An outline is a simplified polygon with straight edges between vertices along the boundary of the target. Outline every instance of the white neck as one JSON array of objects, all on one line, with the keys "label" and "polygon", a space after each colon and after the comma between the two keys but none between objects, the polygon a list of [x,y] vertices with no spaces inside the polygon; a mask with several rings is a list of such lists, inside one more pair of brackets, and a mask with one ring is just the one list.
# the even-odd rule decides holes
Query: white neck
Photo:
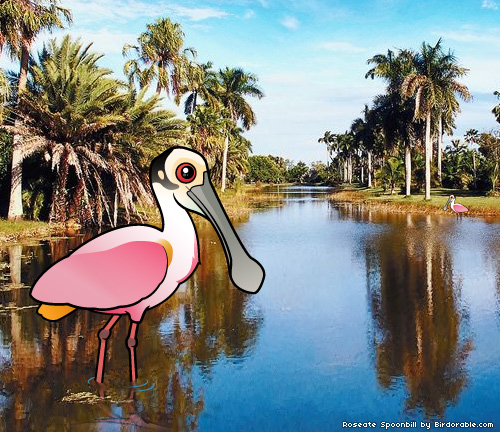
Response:
[{"label": "white neck", "polygon": [[185,232],[186,230],[190,231],[194,230],[194,227],[191,218],[188,213],[188,211],[178,204],[174,197],[173,191],[168,190],[161,186],[152,185],[158,201],[159,209],[162,215],[163,221],[162,231],[164,232],[175,230],[179,230]]}]

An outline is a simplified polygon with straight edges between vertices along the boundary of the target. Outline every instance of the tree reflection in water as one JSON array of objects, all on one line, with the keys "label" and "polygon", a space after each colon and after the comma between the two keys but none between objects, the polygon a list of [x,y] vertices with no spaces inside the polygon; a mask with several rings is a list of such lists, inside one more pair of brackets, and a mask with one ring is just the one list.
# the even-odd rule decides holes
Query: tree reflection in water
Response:
[{"label": "tree reflection in water", "polygon": [[435,216],[410,215],[367,211],[359,206],[345,206],[339,213],[359,221],[368,221],[379,224],[381,228],[375,235],[371,232],[364,241],[365,250],[360,252],[366,256],[366,271],[371,315],[373,319],[373,336],[374,360],[378,382],[384,388],[391,390],[403,379],[408,393],[405,404],[405,411],[421,410],[426,417],[443,417],[448,405],[456,403],[467,381],[464,362],[472,348],[472,343],[466,329],[467,318],[460,306],[460,285],[454,283],[452,258],[447,241],[448,229],[453,229],[448,219]]},{"label": "tree reflection in water", "polygon": [[[251,297],[234,288],[229,281],[224,256],[213,228],[203,224],[199,227],[200,239],[201,265],[190,280],[165,303],[147,313],[140,328],[140,345],[137,353],[140,378],[156,384],[154,390],[135,393],[133,400],[128,400],[130,391],[127,387],[128,355],[125,344],[128,328],[128,317],[119,321],[109,342],[107,369],[111,388],[106,393],[107,399],[96,404],[70,403],[60,402],[64,396],[81,392],[98,392],[86,382],[94,375],[97,352],[97,334],[106,321],[106,316],[85,311],[78,311],[59,322],[49,323],[36,314],[36,308],[0,310],[0,431],[41,430],[102,430],[103,423],[121,423],[125,427],[149,427],[161,426],[173,431],[195,430],[204,405],[203,392],[199,384],[195,385],[195,369],[206,375],[210,374],[213,365],[223,357],[241,361],[248,355],[257,338],[263,314],[252,306]],[[77,237],[12,248],[1,252],[0,305],[18,308],[35,305],[29,294],[29,288],[37,277],[50,263],[63,257],[87,238]]]}]

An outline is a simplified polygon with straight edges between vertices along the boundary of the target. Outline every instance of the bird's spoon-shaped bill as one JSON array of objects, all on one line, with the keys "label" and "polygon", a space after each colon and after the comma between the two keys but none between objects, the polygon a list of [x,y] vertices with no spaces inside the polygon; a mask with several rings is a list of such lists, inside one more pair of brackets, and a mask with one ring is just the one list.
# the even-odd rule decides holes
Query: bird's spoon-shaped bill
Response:
[{"label": "bird's spoon-shaped bill", "polygon": [[445,206],[443,207],[443,211],[444,209],[446,212],[448,205],[449,205],[451,201],[451,197],[450,197],[447,202]]},{"label": "bird's spoon-shaped bill", "polygon": [[264,280],[265,274],[264,270],[260,263],[250,256],[241,242],[230,221],[210,181],[209,175],[205,171],[202,185],[194,186],[186,193],[197,205],[202,211],[204,216],[208,218],[214,227],[222,243],[228,264],[230,277],[235,286],[241,290],[248,293],[257,293],[261,287]]}]

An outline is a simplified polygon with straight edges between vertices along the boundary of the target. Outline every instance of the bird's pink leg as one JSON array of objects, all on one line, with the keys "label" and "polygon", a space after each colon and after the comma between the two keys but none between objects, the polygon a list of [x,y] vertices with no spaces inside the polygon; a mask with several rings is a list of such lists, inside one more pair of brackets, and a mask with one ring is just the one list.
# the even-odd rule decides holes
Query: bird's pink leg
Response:
[{"label": "bird's pink leg", "polygon": [[96,383],[102,384],[103,380],[103,375],[105,359],[106,346],[106,342],[110,335],[112,327],[113,327],[121,316],[122,315],[113,315],[104,328],[103,326],[98,335],[100,341],[99,348],[99,356],[97,365],[96,378]]},{"label": "bird's pink leg", "polygon": [[130,352],[130,374],[131,382],[135,382],[137,377],[137,372],[135,354],[136,353],[135,349],[137,345],[136,333],[138,325],[136,322],[132,322],[131,324],[129,336],[127,340],[127,346]]}]

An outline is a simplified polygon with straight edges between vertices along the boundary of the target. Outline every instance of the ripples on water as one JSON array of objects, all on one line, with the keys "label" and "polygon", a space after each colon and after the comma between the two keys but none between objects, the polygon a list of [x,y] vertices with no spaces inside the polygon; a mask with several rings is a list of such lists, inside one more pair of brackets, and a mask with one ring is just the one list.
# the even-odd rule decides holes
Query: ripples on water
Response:
[{"label": "ripples on water", "polygon": [[500,224],[477,219],[398,214],[369,210],[360,205],[328,202],[329,188],[280,188],[278,192],[287,205],[252,214],[249,221],[236,227],[248,249],[265,265],[266,281],[258,296],[248,296],[235,289],[229,282],[222,250],[212,228],[203,224],[199,230],[202,265],[168,302],[148,312],[139,328],[137,356],[140,387],[130,388],[128,378],[127,319],[120,319],[110,338],[104,401],[92,383],[98,346],[97,334],[107,317],[79,310],[58,323],[48,323],[38,316],[28,289],[41,271],[87,239],[83,236],[7,246],[0,250],[0,431],[43,430],[139,430],[156,427],[171,430],[302,430],[339,430],[343,421],[390,421],[436,419],[500,423],[495,383],[499,381],[500,335]]}]

